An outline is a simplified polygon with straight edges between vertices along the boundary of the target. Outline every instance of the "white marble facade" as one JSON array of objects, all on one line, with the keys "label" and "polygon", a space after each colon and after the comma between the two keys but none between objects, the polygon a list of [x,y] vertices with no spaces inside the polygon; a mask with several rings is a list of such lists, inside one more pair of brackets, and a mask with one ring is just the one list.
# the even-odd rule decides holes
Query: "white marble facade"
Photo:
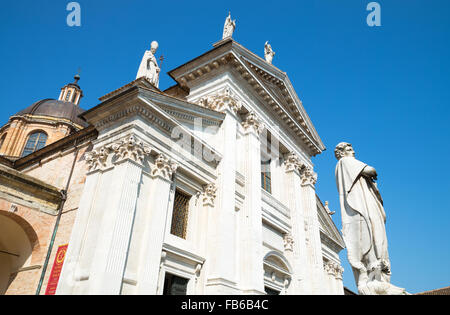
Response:
[{"label": "white marble facade", "polygon": [[[325,149],[286,74],[229,38],[214,45],[214,49],[170,72],[178,85],[164,92],[158,91],[146,78],[141,78],[101,98],[102,103],[83,115],[100,132],[93,149],[86,157],[90,166],[57,293],[63,294],[163,294],[165,275],[170,274],[187,280],[187,294],[264,294],[269,289],[284,294],[343,294],[342,273],[338,254],[344,247],[342,238],[315,192],[317,177],[310,159]],[[190,196],[186,239],[170,234],[175,190]],[[271,192],[261,189],[261,159],[268,160],[271,178]]]}]

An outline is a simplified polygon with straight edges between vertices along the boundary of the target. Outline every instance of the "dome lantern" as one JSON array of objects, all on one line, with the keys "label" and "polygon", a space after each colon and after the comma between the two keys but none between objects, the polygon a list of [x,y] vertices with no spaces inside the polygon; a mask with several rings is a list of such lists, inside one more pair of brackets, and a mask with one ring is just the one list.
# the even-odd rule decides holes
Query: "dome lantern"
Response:
[{"label": "dome lantern", "polygon": [[82,97],[83,97],[83,92],[77,82],[81,79],[79,74],[76,74],[74,78],[75,81],[64,86],[61,90],[61,92],[58,100],[61,101],[66,102],[70,102],[78,106]]}]

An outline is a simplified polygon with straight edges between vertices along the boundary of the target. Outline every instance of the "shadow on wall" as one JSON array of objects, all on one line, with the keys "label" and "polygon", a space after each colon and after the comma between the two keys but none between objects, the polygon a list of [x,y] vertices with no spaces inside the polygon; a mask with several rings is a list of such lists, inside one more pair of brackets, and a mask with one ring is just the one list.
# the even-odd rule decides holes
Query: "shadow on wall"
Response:
[{"label": "shadow on wall", "polygon": [[30,266],[33,248],[36,244],[37,239],[31,240],[29,236],[24,229],[18,222],[23,221],[23,219],[8,212],[0,211],[0,295],[4,295],[20,270],[25,267]]}]

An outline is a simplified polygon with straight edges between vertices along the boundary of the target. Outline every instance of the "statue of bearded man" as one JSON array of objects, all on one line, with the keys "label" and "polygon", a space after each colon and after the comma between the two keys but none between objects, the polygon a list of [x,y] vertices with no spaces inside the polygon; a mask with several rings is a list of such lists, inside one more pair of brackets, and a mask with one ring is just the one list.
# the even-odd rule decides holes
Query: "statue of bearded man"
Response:
[{"label": "statue of bearded man", "polygon": [[407,294],[404,289],[393,286],[390,282],[391,274],[386,231],[385,227],[386,217],[381,196],[376,183],[377,173],[374,168],[356,159],[352,145],[348,143],[339,143],[335,150],[335,155],[338,160],[336,168],[336,181],[340,199],[343,237],[347,248],[349,262],[352,267],[359,293],[366,295],[380,295]]}]

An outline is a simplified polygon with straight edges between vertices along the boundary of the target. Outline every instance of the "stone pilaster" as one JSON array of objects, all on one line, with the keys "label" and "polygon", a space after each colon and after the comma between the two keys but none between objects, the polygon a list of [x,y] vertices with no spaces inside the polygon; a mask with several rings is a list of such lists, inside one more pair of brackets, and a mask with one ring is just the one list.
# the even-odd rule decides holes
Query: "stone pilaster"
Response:
[{"label": "stone pilaster", "polygon": [[241,279],[241,283],[244,293],[253,294],[264,294],[264,280],[262,275],[264,274],[263,255],[263,250],[262,246],[263,242],[262,225],[262,203],[261,180],[261,144],[259,136],[262,128],[261,123],[254,113],[250,112],[242,124],[244,131],[244,151],[243,155],[244,163],[244,175],[246,179],[244,204],[241,214],[241,230],[239,244],[241,244],[240,248],[241,265],[240,269]]},{"label": "stone pilaster", "polygon": [[342,277],[344,269],[338,264],[334,262],[330,261],[326,261],[328,262],[325,262],[323,267],[324,267],[325,276],[327,280],[328,284],[327,286],[329,290],[328,294],[335,295],[343,295],[344,293],[343,288]]},{"label": "stone pilaster", "polygon": [[111,176],[116,185],[112,185],[108,195],[106,206],[103,210],[109,213],[103,217],[101,225],[101,231],[98,238],[96,250],[92,262],[91,274],[89,279],[90,283],[89,294],[105,294],[116,295],[121,293],[123,279],[136,209],[136,204],[138,197],[138,191],[141,180],[143,167],[143,159],[152,152],[143,142],[138,140],[135,136],[131,135],[106,147],[106,150],[110,151],[112,155],[111,161],[114,166]]},{"label": "stone pilaster", "polygon": [[[211,240],[209,236],[214,234],[214,229],[216,228],[214,224],[215,207],[217,194],[217,187],[215,183],[209,183],[203,187],[203,192],[199,196],[201,210],[199,227],[200,226],[202,227],[197,230],[199,242],[200,242],[200,252],[203,257],[207,257],[207,254],[210,249],[211,245]],[[202,271],[200,276],[198,280],[198,284],[197,289],[198,294],[205,294],[205,288],[207,277],[207,272],[209,269],[210,260],[207,258],[202,267]]]},{"label": "stone pilaster", "polygon": [[[300,190],[301,186],[300,173],[300,169],[303,165],[295,154],[290,153],[285,159],[284,164],[286,173],[285,176],[285,199],[290,210],[291,214],[292,231],[291,234],[292,242],[286,250],[287,257],[291,259],[291,263],[293,270],[293,277],[287,294],[310,294],[313,285],[309,282],[307,259],[305,254],[306,250],[305,232],[304,223],[303,208]],[[288,251],[292,248],[292,252]]]},{"label": "stone pilaster", "polygon": [[57,294],[83,293],[120,295],[131,235],[133,226],[139,187],[141,182],[144,159],[150,154],[151,150],[133,134],[123,139],[111,144],[99,147],[86,155],[86,159],[89,167],[84,190],[81,199],[76,221],[73,230]]},{"label": "stone pilaster", "polygon": [[236,162],[237,110],[240,108],[241,104],[233,98],[229,89],[226,89],[223,93],[209,99],[207,103],[208,107],[223,111],[226,115],[221,127],[220,131],[222,139],[221,144],[221,150],[223,157],[218,167],[219,176],[217,182],[218,190],[218,194],[215,208],[212,212],[211,226],[208,237],[210,240],[208,247],[207,259],[209,260],[207,275],[206,294],[237,294],[235,289],[237,280],[236,263],[236,234],[232,232],[236,230],[235,192],[236,180]]},{"label": "stone pilaster", "polygon": [[324,282],[322,248],[320,237],[320,225],[317,212],[317,205],[315,187],[317,180],[317,175],[309,166],[303,166],[300,171],[301,181],[301,191],[302,203],[304,212],[306,241],[309,263],[313,277],[313,289],[312,294],[321,294],[327,292],[323,292]]},{"label": "stone pilaster", "polygon": [[146,212],[147,220],[143,237],[140,267],[138,272],[137,289],[137,294],[153,295],[157,294],[158,284],[158,278],[160,273],[161,255],[166,230],[170,224],[172,211],[169,207],[173,204],[174,192],[172,185],[173,174],[177,171],[178,165],[162,154],[159,154],[155,160],[155,162],[151,169],[151,175],[153,179],[151,194]]}]

